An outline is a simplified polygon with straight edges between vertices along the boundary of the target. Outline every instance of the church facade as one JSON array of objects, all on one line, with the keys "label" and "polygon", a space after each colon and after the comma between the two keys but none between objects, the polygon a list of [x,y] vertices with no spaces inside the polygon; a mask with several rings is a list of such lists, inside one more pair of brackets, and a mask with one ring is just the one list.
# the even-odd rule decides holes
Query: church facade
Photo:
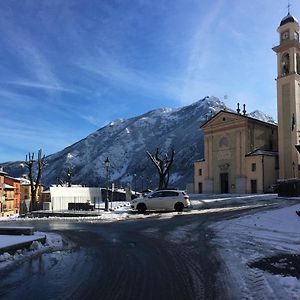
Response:
[{"label": "church facade", "polygon": [[249,117],[245,114],[235,113],[222,110],[212,118],[201,126],[204,134],[204,159],[200,161],[196,161],[194,165],[194,185],[196,193],[260,193],[265,192],[276,182],[278,174],[278,159],[277,126],[273,124],[268,123]]},{"label": "church facade", "polygon": [[272,186],[280,179],[300,178],[300,156],[296,148],[297,144],[300,150],[300,48],[299,35],[300,27],[298,21],[289,13],[282,20],[277,30],[279,34],[279,45],[273,48],[277,56],[277,95],[278,125],[267,123],[247,116],[245,111],[241,115],[239,108],[236,113],[225,111],[221,111],[201,126],[204,134],[204,159],[194,163],[194,189],[196,193],[261,193],[272,191]]}]

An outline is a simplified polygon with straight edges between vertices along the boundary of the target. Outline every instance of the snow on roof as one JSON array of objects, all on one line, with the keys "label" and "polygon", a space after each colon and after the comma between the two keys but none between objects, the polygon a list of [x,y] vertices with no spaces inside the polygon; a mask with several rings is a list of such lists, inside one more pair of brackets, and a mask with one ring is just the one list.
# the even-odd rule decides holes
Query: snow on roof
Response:
[{"label": "snow on roof", "polygon": [[7,189],[14,189],[16,188],[8,184],[4,183],[4,188]]},{"label": "snow on roof", "polygon": [[23,185],[30,184],[30,180],[22,177],[18,178],[15,178],[20,181],[21,185]]},{"label": "snow on roof", "polygon": [[6,175],[5,178],[12,179],[12,180],[19,181],[20,183],[21,179],[20,178],[16,178],[11,176]]},{"label": "snow on roof", "polygon": [[245,155],[248,156],[255,156],[259,155],[272,156],[278,156],[278,152],[274,151],[267,150],[257,149]]}]

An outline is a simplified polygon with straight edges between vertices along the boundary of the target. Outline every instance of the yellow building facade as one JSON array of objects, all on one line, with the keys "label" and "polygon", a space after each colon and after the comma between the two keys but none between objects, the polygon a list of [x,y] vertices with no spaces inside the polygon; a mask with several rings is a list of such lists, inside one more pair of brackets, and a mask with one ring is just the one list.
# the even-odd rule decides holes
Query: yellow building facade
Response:
[{"label": "yellow building facade", "polygon": [[200,161],[196,161],[194,165],[194,189],[196,193],[261,193],[270,190],[273,184],[275,184],[278,177],[278,149],[277,126],[273,124],[268,123],[249,117],[245,114],[235,113],[227,111],[221,111],[201,126],[204,134],[204,159]]}]

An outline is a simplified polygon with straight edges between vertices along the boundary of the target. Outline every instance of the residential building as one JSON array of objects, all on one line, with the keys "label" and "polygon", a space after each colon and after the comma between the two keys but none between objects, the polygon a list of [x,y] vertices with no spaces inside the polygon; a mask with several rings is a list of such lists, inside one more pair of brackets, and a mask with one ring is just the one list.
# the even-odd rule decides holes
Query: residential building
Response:
[{"label": "residential building", "polygon": [[4,214],[2,213],[4,208],[5,203],[4,188],[4,176],[6,173],[4,172],[2,167],[0,167],[0,216],[1,216]]},{"label": "residential building", "polygon": [[5,199],[2,211],[2,216],[11,216],[15,214],[14,206],[14,202],[15,198],[14,197],[15,187],[8,184],[4,183],[4,195]]},{"label": "residential building", "polygon": [[14,213],[17,214],[19,213],[20,209],[21,189],[20,191],[20,180],[16,178],[11,177],[7,175],[5,175],[4,178],[4,183],[13,187],[14,189],[14,201],[13,205]]}]

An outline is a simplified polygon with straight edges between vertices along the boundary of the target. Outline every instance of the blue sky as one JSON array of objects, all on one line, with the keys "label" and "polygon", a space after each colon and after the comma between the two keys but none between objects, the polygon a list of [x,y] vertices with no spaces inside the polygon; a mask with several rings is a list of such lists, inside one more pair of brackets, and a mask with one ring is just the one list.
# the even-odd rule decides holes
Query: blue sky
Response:
[{"label": "blue sky", "polygon": [[[132,117],[153,109],[163,107],[178,107],[189,104],[208,95],[216,96],[223,100],[224,94],[229,96],[223,101],[232,108],[237,102],[246,103],[248,111],[260,109],[276,118],[276,55],[271,49],[278,41],[277,28],[281,20],[287,13],[287,1],[283,0],[209,0],[57,0],[0,1],[0,117],[1,121],[0,140],[0,161],[23,160],[27,151],[36,151],[41,147],[47,155],[58,151],[84,137],[115,119]],[[300,19],[300,4],[292,0],[291,14]]]}]

